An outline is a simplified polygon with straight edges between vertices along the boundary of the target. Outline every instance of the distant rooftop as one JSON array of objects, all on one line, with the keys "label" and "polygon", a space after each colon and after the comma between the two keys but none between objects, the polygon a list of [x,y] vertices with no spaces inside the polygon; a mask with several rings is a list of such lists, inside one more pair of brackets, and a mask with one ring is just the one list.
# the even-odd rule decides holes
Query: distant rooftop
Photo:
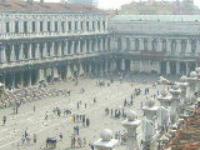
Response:
[{"label": "distant rooftop", "polygon": [[112,18],[112,21],[120,22],[124,22],[141,21],[154,21],[159,22],[157,21],[162,22],[200,22],[200,15],[117,15]]},{"label": "distant rooftop", "polygon": [[50,12],[55,13],[94,13],[99,13],[103,14],[105,13],[101,10],[92,6],[83,5],[79,4],[70,4],[66,2],[58,2],[56,3],[44,2],[44,0],[40,0],[39,2],[36,2],[32,0],[22,1],[24,0],[0,0],[0,12],[23,12],[30,13],[34,12],[35,13],[39,12],[50,13]]},{"label": "distant rooftop", "polygon": [[159,1],[153,0],[149,0],[147,1],[142,1],[138,2],[134,1],[129,4],[123,5],[119,11],[119,14],[129,14],[146,15],[151,14],[151,15],[155,14],[160,15],[191,15],[200,14],[200,9],[195,5],[194,4],[193,0],[177,0],[169,1],[165,0]]}]

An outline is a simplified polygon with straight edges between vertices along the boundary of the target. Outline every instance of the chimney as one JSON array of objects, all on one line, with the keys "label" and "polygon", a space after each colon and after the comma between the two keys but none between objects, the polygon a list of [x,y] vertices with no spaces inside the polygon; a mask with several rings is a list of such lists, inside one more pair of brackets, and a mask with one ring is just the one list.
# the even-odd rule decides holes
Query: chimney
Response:
[{"label": "chimney", "polygon": [[44,4],[44,0],[40,0],[40,4]]},{"label": "chimney", "polygon": [[27,0],[28,5],[29,4],[33,4],[33,0]]},{"label": "chimney", "polygon": [[62,4],[66,4],[66,1],[64,0],[60,0],[61,5]]}]

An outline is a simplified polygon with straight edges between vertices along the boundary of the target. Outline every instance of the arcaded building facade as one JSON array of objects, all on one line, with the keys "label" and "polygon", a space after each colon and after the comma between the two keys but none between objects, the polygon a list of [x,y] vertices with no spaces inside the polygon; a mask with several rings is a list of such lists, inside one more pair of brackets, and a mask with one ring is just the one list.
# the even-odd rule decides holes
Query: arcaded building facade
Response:
[{"label": "arcaded building facade", "polygon": [[140,72],[150,73],[153,72],[160,74],[170,74],[174,75],[187,74],[197,66],[198,66],[200,62],[199,58],[200,50],[200,40],[199,42],[200,34],[200,15],[187,16],[179,15],[181,16],[171,15],[119,15],[112,18],[109,22],[109,31],[111,32],[113,39],[112,49],[116,57],[117,67],[118,69],[123,71]]},{"label": "arcaded building facade", "polygon": [[6,88],[13,89],[20,87],[24,87],[38,84],[41,81],[51,81],[54,79],[59,79],[63,80],[74,77],[78,77],[82,75],[89,75],[102,76],[109,73],[116,72],[139,72],[163,74],[187,74],[197,66],[199,65],[200,43],[199,39],[200,35],[200,16],[163,16],[155,15],[151,16],[133,15],[119,15],[110,17],[104,12],[91,6],[69,4],[64,2],[63,0],[59,3],[47,3],[42,0],[38,2],[31,0],[24,1],[12,0],[0,0],[0,82],[4,83]]},{"label": "arcaded building facade", "polygon": [[10,89],[25,86],[34,85],[43,80],[51,81],[54,78],[66,79],[75,76],[79,76],[86,73],[103,74],[108,66],[108,57],[107,53],[110,53],[111,49],[110,45],[111,39],[107,29],[107,21],[108,19],[105,13],[95,8],[87,6],[75,5],[63,3],[45,3],[41,0],[40,2],[35,2],[31,0],[26,1],[6,0],[1,0],[0,5],[0,40],[1,44],[0,51],[0,82],[4,83],[6,87]]}]

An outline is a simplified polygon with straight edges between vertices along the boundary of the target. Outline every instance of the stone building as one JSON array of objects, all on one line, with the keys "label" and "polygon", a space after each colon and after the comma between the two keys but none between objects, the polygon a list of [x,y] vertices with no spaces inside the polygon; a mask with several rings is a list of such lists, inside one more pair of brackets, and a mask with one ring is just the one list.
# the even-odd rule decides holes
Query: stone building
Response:
[{"label": "stone building", "polygon": [[102,76],[106,73],[115,71],[134,72],[144,72],[148,73],[153,72],[160,74],[187,74],[197,66],[200,61],[199,57],[200,45],[199,36],[200,16],[144,15],[118,15],[110,18],[106,13],[96,8],[82,5],[68,4],[62,0],[60,3],[47,3],[42,0],[38,2],[31,0],[24,1],[12,0],[0,0],[0,82],[4,83],[7,88],[11,89],[23,86],[29,86],[34,85],[41,81],[50,81],[55,78],[59,78],[63,80],[85,74],[90,74]]},{"label": "stone building", "polygon": [[20,86],[28,86],[36,84],[40,81],[45,80],[49,81],[53,78],[58,78],[65,79],[75,75],[80,75],[84,73],[90,73],[99,74],[103,67],[107,67],[108,53],[110,53],[110,36],[107,29],[107,16],[104,12],[92,7],[69,4],[64,2],[56,3],[47,3],[42,0],[38,2],[31,0],[24,1],[14,0],[0,0],[0,43],[1,41],[0,50],[0,82],[4,83],[8,89],[16,88]]},{"label": "stone building", "polygon": [[112,18],[109,23],[109,30],[111,33],[113,38],[112,43],[112,48],[116,58],[117,62],[117,68],[123,71],[142,72],[155,72],[159,74],[187,74],[197,66],[199,65],[200,43],[199,39],[200,33],[199,27],[200,15],[187,16],[179,15],[181,16],[171,15],[119,15]]}]

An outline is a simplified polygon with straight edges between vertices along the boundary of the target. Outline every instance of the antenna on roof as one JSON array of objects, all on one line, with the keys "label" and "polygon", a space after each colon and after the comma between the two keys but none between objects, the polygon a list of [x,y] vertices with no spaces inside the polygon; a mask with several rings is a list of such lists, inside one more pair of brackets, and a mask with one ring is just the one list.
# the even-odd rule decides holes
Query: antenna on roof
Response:
[{"label": "antenna on roof", "polygon": [[33,0],[27,0],[28,5],[29,4],[33,4]]},{"label": "antenna on roof", "polygon": [[44,0],[40,0],[40,4],[43,4],[44,2]]}]

